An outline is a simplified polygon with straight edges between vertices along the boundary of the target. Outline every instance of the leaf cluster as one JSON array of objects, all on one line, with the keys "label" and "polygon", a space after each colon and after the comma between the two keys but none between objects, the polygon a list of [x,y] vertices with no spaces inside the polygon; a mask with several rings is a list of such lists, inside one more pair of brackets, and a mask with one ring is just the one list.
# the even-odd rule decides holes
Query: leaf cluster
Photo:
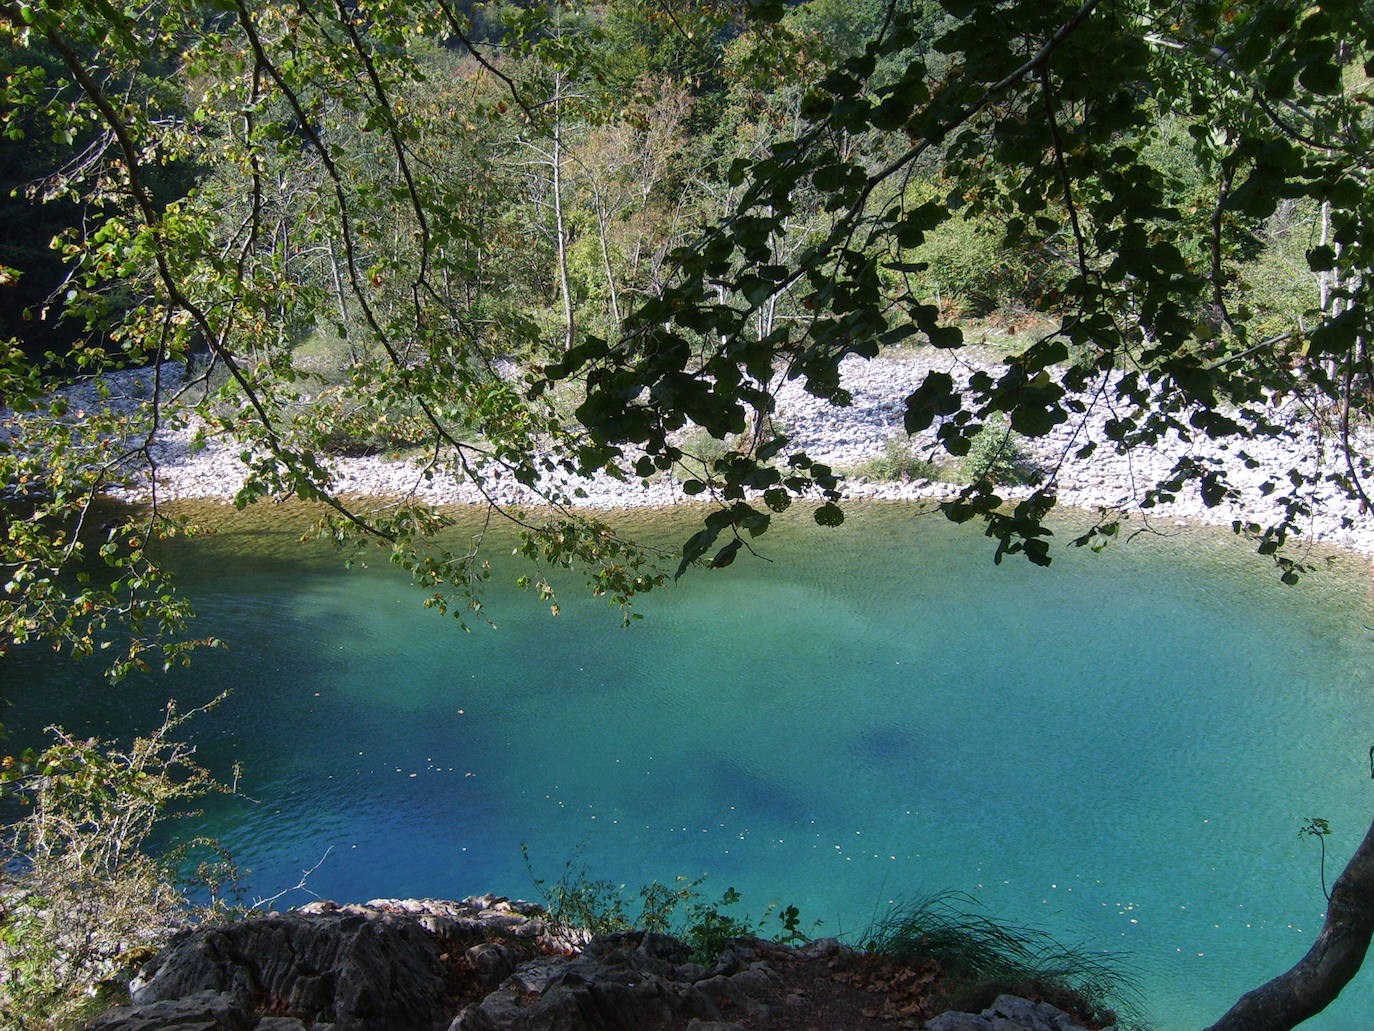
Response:
[{"label": "leaf cluster", "polygon": [[[354,550],[375,544],[416,575],[439,610],[480,613],[481,561],[431,543],[446,517],[423,504],[418,487],[439,479],[465,483],[526,534],[525,554],[553,567],[583,569],[593,589],[620,603],[663,581],[656,559],[578,513],[575,476],[648,477],[682,468],[691,431],[722,443],[683,488],[715,503],[675,566],[728,566],[785,509],[803,499],[823,527],[842,522],[843,478],[775,425],[778,388],[791,380],[832,406],[849,404],[840,363],[913,342],[948,355],[900,404],[904,429],[963,459],[989,424],[1029,438],[1065,433],[1078,460],[1103,450],[1239,441],[1285,433],[1275,400],[1296,397],[1336,445],[1341,460],[1259,486],[1282,510],[1273,526],[1240,525],[1291,575],[1279,547],[1302,526],[1318,484],[1363,497],[1364,460],[1353,433],[1370,405],[1371,73],[1374,31],[1363,0],[1320,5],[1013,0],[865,5],[846,36],[827,3],[514,5],[471,22],[457,5],[423,0],[275,5],[162,0],[139,6],[30,0],[0,6],[6,127],[41,128],[70,154],[42,189],[84,209],[57,241],[68,268],[59,309],[82,338],[64,359],[66,377],[99,377],[134,364],[156,370],[146,405],[72,416],[55,373],[13,346],[0,355],[0,486],[5,498],[3,641],[49,636],[80,653],[111,648],[122,622],[135,632],[112,669],[126,672],[151,648],[175,661],[187,613],[146,544],[178,529],[159,509],[91,526],[93,500],[126,478],[158,476],[154,442],[169,425],[195,424],[202,440],[233,439],[247,473],[236,505],[293,495],[331,510],[324,534]],[[1048,561],[1055,469],[1011,511],[988,475],[942,506],[952,519],[982,519],[1003,554]],[[333,460],[341,452],[404,447],[415,464],[417,490],[399,512],[338,495]],[[1045,330],[997,370],[961,375],[958,310],[1032,311]],[[1187,456],[1141,500],[1146,508],[1190,490],[1211,507],[1239,496],[1217,464]],[[1274,257],[1280,219],[1310,227],[1283,255],[1314,290],[1254,291],[1248,281]],[[759,62],[806,38],[805,61],[770,79]],[[338,343],[326,378],[305,361],[312,340]],[[537,503],[516,511],[511,485],[531,491]]]},{"label": "leaf cluster", "polygon": [[176,738],[188,720],[209,706],[179,715],[171,706],[160,728],[122,748],[103,741],[77,739],[59,728],[50,728],[54,744],[0,760],[0,798],[22,814],[0,830],[0,865],[8,882],[0,910],[0,1016],[6,1026],[40,1029],[65,1028],[123,998],[123,980],[156,950],[158,944],[194,915],[180,884],[182,871],[193,851],[205,857],[196,869],[215,897],[194,916],[205,920],[219,908],[217,889],[233,879],[233,869],[214,842],[195,838],[159,855],[148,850],[154,830],[173,816],[185,816],[188,805],[212,792],[229,790],[194,760],[194,747]]}]

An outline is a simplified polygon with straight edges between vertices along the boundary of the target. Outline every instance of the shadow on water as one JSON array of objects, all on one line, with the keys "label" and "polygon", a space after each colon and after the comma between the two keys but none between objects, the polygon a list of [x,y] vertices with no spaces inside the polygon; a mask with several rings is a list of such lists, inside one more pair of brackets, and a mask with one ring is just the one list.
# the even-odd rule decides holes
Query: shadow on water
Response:
[{"label": "shadow on water", "polygon": [[805,798],[786,786],[749,770],[738,761],[720,758],[711,763],[709,774],[705,781],[712,796],[725,808],[750,816],[764,816],[778,822],[800,824],[815,817],[815,802]]},{"label": "shadow on water", "polygon": [[920,746],[916,733],[901,727],[880,725],[865,729],[855,738],[852,748],[861,766],[875,765],[894,768],[912,765],[920,753]]}]

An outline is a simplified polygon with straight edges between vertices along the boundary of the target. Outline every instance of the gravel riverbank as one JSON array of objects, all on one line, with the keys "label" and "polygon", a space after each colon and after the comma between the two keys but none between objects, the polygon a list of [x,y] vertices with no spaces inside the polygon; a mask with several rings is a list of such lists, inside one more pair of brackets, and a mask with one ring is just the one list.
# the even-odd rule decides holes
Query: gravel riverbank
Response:
[{"label": "gravel riverbank", "polygon": [[[1280,516],[1277,502],[1261,496],[1257,486],[1270,476],[1285,478],[1290,469],[1334,471],[1341,459],[1332,443],[1299,428],[1290,438],[1249,441],[1244,448],[1260,465],[1248,470],[1232,444],[1168,442],[1121,456],[1103,445],[1089,460],[1076,459],[1072,453],[1089,439],[1105,441],[1103,426],[1112,413],[1104,402],[1091,407],[1085,421],[1062,426],[1042,439],[1024,442],[1029,459],[1044,469],[1054,470],[1060,504],[1086,509],[1114,507],[1163,527],[1184,521],[1228,525],[1237,518],[1268,525]],[[853,394],[853,406],[837,409],[805,393],[797,383],[784,384],[778,395],[778,418],[790,438],[811,457],[841,469],[853,469],[882,454],[889,440],[902,432],[902,400],[932,368],[951,369],[950,357],[940,352],[918,353],[913,357],[846,360],[842,367],[844,386]],[[238,443],[221,439],[192,451],[193,427],[160,433],[152,452],[158,464],[159,496],[164,499],[230,499],[245,477]],[[424,479],[413,462],[376,457],[339,457],[330,462],[338,493],[359,496],[413,495],[433,504],[477,504],[484,498],[471,483]],[[1138,501],[1184,454],[1221,461],[1243,493],[1243,503],[1206,508],[1194,490],[1184,491],[1175,502],[1142,512]],[[1329,483],[1323,482],[1310,495],[1313,516],[1303,532],[1311,538],[1374,555],[1374,519]],[[600,509],[667,506],[688,500],[676,482],[665,479],[644,483],[599,477],[567,484],[586,491],[579,504]],[[849,497],[894,500],[916,500],[953,496],[957,486],[919,479],[909,482],[872,482],[853,477],[846,482]],[[125,372],[107,381],[115,389],[111,404],[130,403],[146,393],[146,373]],[[488,495],[503,503],[537,503],[534,494],[508,478],[487,483]],[[149,494],[145,477],[113,493],[126,500],[140,500]],[[92,385],[73,389],[77,403],[97,403]],[[931,433],[913,439],[918,452],[935,442]],[[1374,451],[1374,441],[1368,434],[1356,443],[1367,453]],[[1296,413],[1287,424],[1299,426]]]}]

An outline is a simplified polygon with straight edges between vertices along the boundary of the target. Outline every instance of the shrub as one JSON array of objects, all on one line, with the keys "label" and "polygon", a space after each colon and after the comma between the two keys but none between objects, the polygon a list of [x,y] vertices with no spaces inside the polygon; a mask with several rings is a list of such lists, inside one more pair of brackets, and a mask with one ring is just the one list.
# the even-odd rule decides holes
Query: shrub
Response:
[{"label": "shrub", "polygon": [[964,472],[971,482],[987,481],[997,485],[1022,485],[1036,482],[1040,477],[1040,471],[1032,461],[1019,435],[1014,432],[1005,417],[999,416],[990,417],[973,437],[970,449],[963,462]]},{"label": "shrub", "polygon": [[[674,935],[691,947],[694,960],[710,963],[733,938],[764,936],[772,915],[781,929],[774,938],[789,942],[804,941],[797,908],[790,905],[774,915],[772,905],[758,921],[728,911],[740,904],[741,896],[732,886],[713,901],[702,890],[706,876],[690,879],[679,875],[671,885],[657,880],[641,886],[632,896],[625,885],[602,879],[592,879],[585,869],[569,861],[555,882],[533,877],[553,936],[569,944],[579,943],[585,936],[632,930],[650,931]],[[526,865],[530,868],[529,856],[523,849]]]},{"label": "shrub", "polygon": [[1310,270],[1306,252],[1320,241],[1319,212],[1314,205],[1286,202],[1268,222],[1261,235],[1264,247],[1251,262],[1241,268],[1237,287],[1242,291],[1249,316],[1250,330],[1260,338],[1285,332],[1295,325],[1309,324],[1316,318],[1320,303],[1319,276]]},{"label": "shrub", "polygon": [[[1038,308],[1043,298],[1059,288],[1065,278],[1064,264],[1046,248],[1006,244],[1003,225],[992,214],[971,215],[961,211],[925,234],[925,241],[911,252],[911,258],[928,266],[913,278],[927,301],[932,301],[951,317],[982,317],[998,311],[1005,317],[1026,314]],[[932,195],[929,185],[920,195]]]},{"label": "shrub", "polygon": [[724,458],[730,451],[738,448],[742,444],[738,437],[723,439],[712,436],[705,428],[693,427],[682,435],[676,446],[683,452],[683,457],[673,469],[673,477],[681,481],[691,479],[706,481],[714,476],[716,462]]},{"label": "shrub", "polygon": [[[193,758],[194,748],[171,737],[199,709],[179,717],[171,706],[161,727],[122,750],[107,742],[75,739],[60,728],[49,728],[56,742],[42,752],[6,757],[0,767],[0,792],[28,812],[0,831],[0,1026],[47,1031],[79,1026],[83,1018],[120,1000],[123,980],[191,915],[177,875],[191,847],[214,844],[200,839],[157,857],[144,850],[151,834],[170,814],[169,809],[222,788]],[[218,879],[227,872],[218,860],[200,871]]]},{"label": "shrub", "polygon": [[353,370],[359,363],[376,356],[373,348],[358,342],[358,335],[341,334],[335,329],[319,327],[292,349],[292,363],[297,370],[324,386],[342,385],[350,382]]},{"label": "shrub", "polygon": [[948,478],[948,470],[931,458],[917,455],[906,435],[898,433],[892,436],[885,443],[883,453],[860,466],[854,470],[855,475],[878,481],[907,481],[918,479],[942,480]]}]

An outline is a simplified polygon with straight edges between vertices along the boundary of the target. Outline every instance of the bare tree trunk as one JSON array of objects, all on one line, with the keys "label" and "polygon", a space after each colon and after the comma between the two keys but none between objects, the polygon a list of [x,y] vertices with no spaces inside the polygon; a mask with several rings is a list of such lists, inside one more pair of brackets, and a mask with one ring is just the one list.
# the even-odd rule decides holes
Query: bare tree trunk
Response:
[{"label": "bare tree trunk", "polygon": [[349,323],[349,315],[341,273],[333,239],[326,240],[327,245],[333,286],[341,325],[347,327]]},{"label": "bare tree trunk", "polygon": [[[1331,273],[1326,270],[1318,272],[1319,307],[1323,314],[1327,313],[1329,308],[1331,287],[1330,283]],[[1319,244],[1324,247],[1329,243],[1330,219],[1330,201],[1324,201],[1320,210],[1320,233]]]},{"label": "bare tree trunk", "polygon": [[613,320],[618,328],[621,321],[621,313],[618,301],[618,294],[608,239],[606,206],[599,190],[593,187],[592,191],[595,205],[603,266],[606,278]]},{"label": "bare tree trunk", "polygon": [[[1340,299],[1332,297],[1332,293],[1340,289],[1341,281],[1339,267],[1318,272],[1319,306],[1323,317],[1330,319],[1340,316],[1342,309]],[[1331,218],[1331,207],[1329,201],[1324,201],[1321,207],[1320,220],[1320,245],[1324,247],[1330,244]],[[1324,363],[1328,375],[1334,378],[1338,375],[1337,362],[1334,357],[1327,359]],[[1338,261],[1341,251],[1341,245],[1337,242],[1334,246],[1334,252]]]},{"label": "bare tree trunk", "polygon": [[1209,1031],[1287,1031],[1326,1008],[1360,969],[1374,932],[1374,823],[1333,887],[1324,925],[1308,953],[1290,970],[1246,994]]},{"label": "bare tree trunk", "polygon": [[552,198],[557,260],[564,319],[565,334],[564,347],[570,350],[576,337],[576,326],[567,257],[567,234],[564,221],[562,199],[563,184],[562,179],[562,154],[561,87],[561,76],[555,76],[553,106],[554,113],[551,164],[552,172]]}]

